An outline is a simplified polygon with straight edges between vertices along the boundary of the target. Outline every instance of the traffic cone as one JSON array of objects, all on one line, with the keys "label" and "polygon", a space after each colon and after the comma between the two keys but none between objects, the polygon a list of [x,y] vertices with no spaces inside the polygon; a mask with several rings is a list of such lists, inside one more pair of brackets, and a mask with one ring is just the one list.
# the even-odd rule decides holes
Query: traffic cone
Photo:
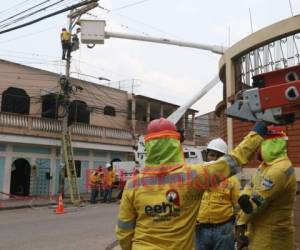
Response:
[{"label": "traffic cone", "polygon": [[64,214],[64,207],[63,203],[62,194],[60,194],[58,200],[58,205],[55,212],[57,213],[55,214]]}]

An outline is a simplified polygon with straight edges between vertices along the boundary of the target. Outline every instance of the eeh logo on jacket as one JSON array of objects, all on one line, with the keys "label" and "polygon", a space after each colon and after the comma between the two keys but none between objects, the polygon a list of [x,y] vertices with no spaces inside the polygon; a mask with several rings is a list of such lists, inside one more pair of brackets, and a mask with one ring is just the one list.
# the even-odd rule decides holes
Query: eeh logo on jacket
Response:
[{"label": "eeh logo on jacket", "polygon": [[172,219],[174,217],[180,216],[180,199],[179,194],[176,189],[171,189],[166,192],[166,200],[159,204],[151,205],[145,205],[144,211],[147,216],[152,217],[154,222],[161,221],[168,221]]}]

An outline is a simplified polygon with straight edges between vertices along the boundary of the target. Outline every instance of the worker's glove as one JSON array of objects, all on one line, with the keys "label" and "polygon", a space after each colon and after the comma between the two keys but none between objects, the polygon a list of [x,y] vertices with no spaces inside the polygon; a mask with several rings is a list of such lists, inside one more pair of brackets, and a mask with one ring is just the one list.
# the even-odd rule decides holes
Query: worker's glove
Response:
[{"label": "worker's glove", "polygon": [[238,200],[238,204],[239,204],[241,209],[247,214],[248,214],[252,213],[253,209],[253,206],[250,200],[250,196],[245,194],[244,194],[240,196]]},{"label": "worker's glove", "polygon": [[263,137],[267,135],[268,134],[267,123],[263,121],[258,121],[258,123],[257,121],[252,129],[252,131],[256,132],[258,134]]},{"label": "worker's glove", "polygon": [[245,235],[246,229],[246,225],[237,225],[236,228],[236,236],[235,234],[237,244],[237,248],[238,250],[242,250],[243,248],[248,246],[249,242],[249,238]]},{"label": "worker's glove", "polygon": [[183,128],[179,128],[177,131],[180,135],[180,140],[181,144],[185,139],[184,134],[184,129]]}]

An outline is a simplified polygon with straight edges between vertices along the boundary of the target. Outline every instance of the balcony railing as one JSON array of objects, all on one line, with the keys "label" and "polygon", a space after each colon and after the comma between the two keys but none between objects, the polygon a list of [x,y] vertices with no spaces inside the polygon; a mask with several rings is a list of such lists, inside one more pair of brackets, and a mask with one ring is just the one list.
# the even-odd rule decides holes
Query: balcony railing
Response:
[{"label": "balcony railing", "polygon": [[[4,127],[8,127],[28,129],[53,133],[61,133],[61,121],[52,119],[46,118],[33,117],[24,115],[8,113],[0,113],[0,126]],[[71,128],[72,134],[82,136],[90,136],[104,138],[119,139],[128,140],[132,140],[133,138],[132,134],[128,131],[119,129],[110,128],[78,123],[74,123]]]},{"label": "balcony railing", "polygon": [[29,117],[27,116],[22,116],[13,114],[5,113],[7,114],[1,113],[0,116],[0,125],[3,126],[9,127],[24,128],[28,127],[28,123]]}]

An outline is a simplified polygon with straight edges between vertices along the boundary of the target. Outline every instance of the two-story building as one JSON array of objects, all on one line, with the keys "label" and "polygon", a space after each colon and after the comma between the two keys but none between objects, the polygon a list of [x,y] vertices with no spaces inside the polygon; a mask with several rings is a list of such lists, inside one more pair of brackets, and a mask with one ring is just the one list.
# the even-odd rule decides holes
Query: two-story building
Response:
[{"label": "two-story building", "polygon": [[[61,156],[61,132],[62,118],[65,111],[61,106],[61,96],[60,75],[55,73],[3,60],[0,60],[0,99],[1,103],[0,126],[0,198],[9,198],[8,194],[25,196],[32,195],[43,195],[57,194],[59,186],[59,179]],[[71,95],[71,102],[69,110],[69,119],[76,166],[80,170],[78,179],[80,192],[84,193],[89,191],[87,172],[115,158],[128,161],[134,159],[133,147],[138,136],[146,132],[146,124],[153,119],[161,117],[166,117],[180,106],[144,96],[129,94],[125,91],[77,79],[70,78],[72,85],[77,86],[77,91]],[[196,110],[189,109],[178,124],[178,127],[185,128],[186,134],[186,144],[194,145],[194,121]]]},{"label": "two-story building", "polygon": [[[1,101],[0,124],[0,191],[4,193],[3,198],[10,193],[16,195],[43,195],[54,194],[58,192],[60,162],[61,128],[61,119],[63,111],[60,107],[60,75],[50,72],[2,60],[0,60],[0,85]],[[83,89],[75,93],[71,98],[69,121],[71,125],[72,136],[76,165],[80,167],[79,187],[81,192],[87,192],[87,174],[88,170],[104,164],[114,158],[118,158],[122,160],[133,160],[133,146],[135,142],[127,116],[127,109],[128,93],[124,91],[72,78],[70,80],[73,85],[79,86]]]}]

